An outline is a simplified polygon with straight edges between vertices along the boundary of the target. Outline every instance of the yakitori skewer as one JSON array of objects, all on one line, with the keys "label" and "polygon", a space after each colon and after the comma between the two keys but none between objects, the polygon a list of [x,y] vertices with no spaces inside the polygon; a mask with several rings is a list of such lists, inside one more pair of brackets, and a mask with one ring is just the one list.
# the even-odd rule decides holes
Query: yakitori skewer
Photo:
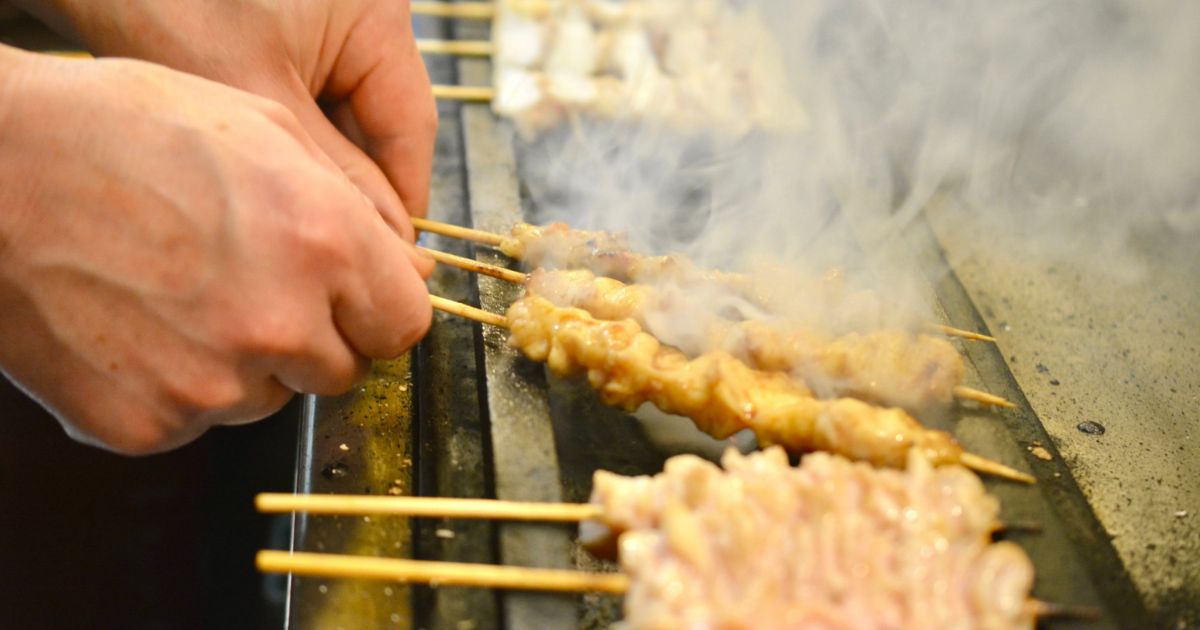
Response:
[{"label": "yakitori skewer", "polygon": [[756,371],[726,353],[712,352],[690,360],[676,349],[664,346],[629,319],[620,322],[598,321],[582,309],[560,308],[537,296],[527,296],[514,303],[506,317],[436,296],[430,296],[435,309],[512,330],[510,342],[533,360],[546,361],[552,370],[563,375],[583,370],[605,403],[632,410],[644,402],[651,402],[664,411],[689,416],[700,429],[720,439],[749,427],[763,444],[780,444],[795,453],[822,449],[880,465],[904,468],[908,450],[920,448],[933,463],[959,463],[974,470],[1023,483],[1034,483],[1033,476],[964,451],[948,433],[926,429],[901,409],[876,407],[853,399],[815,399],[807,388],[782,374]]},{"label": "yakitori skewer", "polygon": [[[629,590],[630,578],[622,573],[598,573],[573,570],[551,569],[436,561],[270,550],[262,550],[256,554],[256,568],[265,573],[286,573],[314,577],[387,580],[400,582],[517,590],[559,592],[590,592],[620,595]],[[1100,614],[1095,608],[1065,605],[1033,599],[1027,602],[1036,618],[1071,618],[1083,620],[1099,620]]]},{"label": "yakitori skewer", "polygon": [[[595,503],[569,503],[397,495],[299,494],[291,493],[259,493],[255,498],[255,506],[258,512],[268,514],[299,512],[328,516],[391,516],[427,518],[497,520],[531,522],[575,523],[601,519],[604,515],[603,507]],[[1042,524],[1031,521],[1010,522],[1002,521],[995,525],[996,533],[1023,532],[1038,533],[1042,531]]]},{"label": "yakitori skewer", "polygon": [[[472,258],[466,258],[449,253],[424,248],[437,262],[518,284],[523,284],[529,281],[530,276],[521,272],[481,262]],[[934,394],[935,390],[943,393],[933,397],[939,402],[948,402],[950,394],[961,400],[977,402],[989,406],[1013,408],[1014,404],[1000,397],[962,385],[947,386],[951,383],[943,379],[920,386],[917,390]],[[613,312],[612,304],[599,307],[589,306],[590,300],[580,304],[564,304],[559,306],[576,306],[588,311],[603,319],[616,319],[633,318],[643,324],[636,304],[637,300],[631,300],[617,296],[612,301],[616,303],[617,312]],[[877,401],[909,408],[913,407],[922,408],[930,401],[921,399],[925,402],[918,404],[914,396],[889,396],[884,388],[888,386],[877,374],[863,372],[858,380],[867,380],[870,389],[878,390],[877,394],[883,394]],[[745,326],[731,325],[726,327],[725,335],[745,341],[746,335],[769,336],[769,340],[763,340],[763,345],[775,348],[786,347],[785,338],[772,329],[757,328],[745,330]],[[849,376],[841,374],[817,374],[817,376],[832,382],[849,385],[853,383],[857,372]],[[953,362],[958,366],[961,362],[951,348],[947,347],[946,352],[937,353],[943,362]],[[791,361],[820,370],[820,361],[808,358],[799,359],[790,356]],[[616,281],[600,278],[598,279],[617,288],[618,291],[638,288],[623,286]],[[854,352],[872,351],[859,343]],[[923,378],[931,378],[928,367],[922,367]],[[768,366],[758,365],[751,361],[751,366],[768,370],[776,366]],[[848,363],[843,359],[832,361],[837,365],[844,366]],[[898,401],[913,398],[913,404],[905,404]],[[952,366],[947,366],[946,371],[957,373]],[[595,281],[599,278],[589,277],[580,279]],[[925,338],[925,343],[936,343],[930,338]],[[575,290],[575,295],[584,295],[580,290]],[[539,277],[547,277],[547,272],[543,272]],[[788,363],[790,370],[796,366]],[[557,272],[548,272],[551,276]],[[602,313],[595,308],[601,308]]]},{"label": "yakitori skewer", "polygon": [[[509,251],[515,249],[513,237],[503,235],[476,229],[464,227],[423,218],[413,217],[412,222],[413,226],[419,230],[477,243]],[[941,324],[930,324],[929,328],[947,335],[970,340],[996,342],[994,337]],[[1012,406],[1001,403],[979,400],[979,402],[1001,406]]]},{"label": "yakitori skewer", "polygon": [[[393,580],[463,586],[531,590],[599,592],[624,595],[625,622],[633,628],[674,627],[726,620],[828,619],[858,612],[855,618],[922,619],[955,627],[1032,628],[1038,616],[1089,617],[1094,611],[1032,599],[1033,564],[1017,544],[992,538],[1001,527],[998,502],[975,477],[958,466],[934,467],[914,452],[905,471],[877,469],[826,454],[809,455],[794,466],[780,448],[743,455],[727,449],[719,467],[694,455],[672,456],[657,475],[634,477],[596,471],[587,512],[571,504],[443,499],[438,497],[259,495],[259,511],[303,510],[320,515],[416,515],[441,518],[537,519],[544,508],[580,521],[580,541],[588,551],[605,557],[614,552],[621,572],[605,573],[264,550],[257,559],[260,570],[320,577]],[[908,585],[914,575],[948,584],[949,588],[930,590]],[[862,571],[848,582],[838,566],[857,566]],[[882,599],[897,605],[878,609],[862,603]],[[904,511],[904,519],[889,515],[896,510]],[[732,581],[746,588],[729,588]]]}]

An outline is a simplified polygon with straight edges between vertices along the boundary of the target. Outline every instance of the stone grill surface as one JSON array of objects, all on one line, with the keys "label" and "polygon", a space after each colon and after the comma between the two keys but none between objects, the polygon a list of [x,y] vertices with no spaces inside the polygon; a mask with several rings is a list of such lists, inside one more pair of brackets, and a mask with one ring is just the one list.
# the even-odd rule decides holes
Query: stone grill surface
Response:
[{"label": "stone grill surface", "polygon": [[[1012,532],[1007,536],[1027,549],[1039,571],[1035,595],[1043,600],[1094,607],[1103,613],[1100,621],[1043,621],[1044,628],[1191,628],[1200,625],[1200,425],[1196,404],[1200,395],[1200,286],[1195,267],[1150,269],[1151,282],[1119,293],[1074,268],[1029,266],[1027,261],[984,258],[942,249],[938,208],[932,207],[908,247],[915,259],[961,261],[950,275],[930,280],[942,317],[953,325],[992,333],[998,344],[964,343],[968,384],[1018,402],[1018,409],[998,414],[966,409],[938,427],[952,431],[968,449],[1031,473],[1039,479],[1034,487],[984,480],[1002,502],[1005,522],[1041,524],[1040,532]],[[341,398],[307,400],[298,459],[297,486],[302,492],[399,493],[555,501],[586,501],[592,471],[602,468],[628,474],[657,473],[666,457],[688,451],[715,458],[723,447],[675,418],[633,417],[600,405],[583,384],[555,380],[505,347],[505,333],[438,313],[428,339],[407,359],[378,366],[364,387]],[[296,628],[364,627],[452,629],[605,627],[620,616],[618,599],[299,579],[291,583],[288,626]],[[556,526],[425,520],[297,519],[293,539],[295,549],[554,567],[602,567],[574,546],[572,529]],[[430,218],[500,232],[534,212],[517,179],[518,154],[509,128],[484,105],[442,104]],[[431,292],[501,313],[519,289],[494,279],[439,268],[431,282]],[[427,61],[435,83],[485,84],[491,79],[487,61],[429,57]],[[418,32],[428,37],[482,38],[487,27],[417,19]],[[492,250],[425,234],[425,245],[501,265],[507,262]],[[1032,455],[1034,447],[1044,448],[1050,461]]]}]

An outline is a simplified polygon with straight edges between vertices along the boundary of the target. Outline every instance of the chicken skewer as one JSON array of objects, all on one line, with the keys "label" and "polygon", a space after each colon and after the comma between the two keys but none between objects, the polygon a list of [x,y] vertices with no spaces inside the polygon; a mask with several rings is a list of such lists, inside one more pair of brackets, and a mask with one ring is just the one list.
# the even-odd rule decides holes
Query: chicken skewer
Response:
[{"label": "chicken skewer", "polygon": [[[609,233],[573,230],[562,224],[552,224],[543,228],[521,223],[513,228],[514,237],[415,217],[411,221],[416,229],[495,247],[507,255],[535,267],[585,268],[599,275],[621,280],[648,283],[685,272],[690,275],[712,278],[720,284],[728,284],[738,290],[753,281],[740,274],[705,272],[679,256],[644,256],[633,253],[625,239]],[[939,324],[929,326],[932,330],[964,339],[995,342],[995,337]]]},{"label": "chicken skewer", "polygon": [[[958,466],[933,468],[916,453],[905,471],[879,470],[822,453],[806,456],[794,468],[779,448],[743,456],[730,448],[722,459],[723,469],[689,454],[670,458],[662,473],[649,477],[628,477],[600,471],[594,475],[592,497],[587,504],[532,503],[471,499],[326,495],[260,495],[255,502],[263,512],[307,511],[314,514],[395,515],[540,521],[569,512],[580,523],[580,540],[595,553],[615,552],[623,573],[613,574],[308,554],[265,553],[259,557],[260,569],[334,577],[361,577],[533,590],[588,590],[625,594],[625,623],[633,627],[686,627],[685,618],[717,624],[724,615],[791,620],[800,609],[844,619],[857,614],[864,623],[874,614],[893,619],[917,615],[923,620],[956,627],[1031,627],[1035,617],[1051,614],[1082,616],[1094,612],[1030,599],[1034,567],[1016,544],[991,540],[998,526],[999,504],[973,475]],[[892,602],[883,606],[862,605],[871,600]],[[934,580],[948,588],[925,589]],[[846,579],[851,566],[856,578]]]},{"label": "chicken skewer", "polygon": [[[391,495],[308,494],[264,492],[255,496],[255,507],[258,512],[269,514],[300,512],[317,515],[388,516],[458,519],[483,519],[512,521],[566,523],[603,520],[605,514],[604,507],[598,503],[565,503],[490,499]],[[997,521],[994,532],[1041,532],[1039,523]]]},{"label": "chicken skewer", "polygon": [[1032,476],[964,451],[950,434],[925,429],[903,410],[879,408],[854,399],[818,400],[806,387],[783,374],[755,371],[725,352],[710,352],[691,360],[677,350],[664,346],[632,321],[599,321],[582,309],[560,308],[533,294],[515,301],[505,317],[435,296],[433,308],[510,329],[510,344],[534,361],[545,361],[553,373],[564,375],[584,373],[605,403],[631,411],[648,401],[664,411],[690,417],[700,430],[721,440],[749,427],[763,445],[779,444],[794,454],[822,450],[884,466],[904,468],[909,450],[916,449],[935,465],[958,463],[984,473],[1032,484]]},{"label": "chicken skewer", "polygon": [[[768,371],[782,371],[795,374],[809,383],[820,382],[823,397],[845,395],[917,412],[935,404],[946,405],[955,397],[992,406],[1011,407],[1015,406],[1001,397],[960,385],[963,366],[957,351],[942,339],[891,331],[829,339],[790,330],[786,332],[757,322],[717,320],[710,325],[709,339],[713,347],[725,349],[755,368]],[[602,320],[632,319],[646,328],[645,313],[663,298],[652,287],[627,285],[610,278],[597,277],[585,270],[555,271],[538,270],[529,275],[443,252],[422,248],[439,262],[526,286],[560,306],[580,307]]]}]

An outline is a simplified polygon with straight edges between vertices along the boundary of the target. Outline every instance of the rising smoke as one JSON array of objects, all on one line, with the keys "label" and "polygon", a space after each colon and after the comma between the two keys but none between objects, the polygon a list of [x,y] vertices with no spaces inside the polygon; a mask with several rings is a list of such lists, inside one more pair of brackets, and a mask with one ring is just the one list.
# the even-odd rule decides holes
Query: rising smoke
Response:
[{"label": "rising smoke", "polygon": [[770,31],[784,70],[779,78],[803,107],[794,114],[808,123],[800,134],[761,129],[748,133],[678,131],[659,121],[637,124],[579,121],[524,148],[523,168],[540,220],[564,220],[580,227],[627,231],[637,246],[651,252],[683,252],[707,266],[754,271],[799,294],[806,280],[836,265],[844,269],[851,287],[880,289],[890,300],[911,307],[922,303],[923,272],[893,253],[935,198],[947,217],[946,238],[972,238],[979,247],[1002,247],[1021,257],[1055,257],[1112,271],[1115,280],[1136,280],[1141,266],[1128,241],[1143,232],[1163,233],[1186,249],[1200,233],[1200,3],[1168,0],[762,0],[748,4]]}]

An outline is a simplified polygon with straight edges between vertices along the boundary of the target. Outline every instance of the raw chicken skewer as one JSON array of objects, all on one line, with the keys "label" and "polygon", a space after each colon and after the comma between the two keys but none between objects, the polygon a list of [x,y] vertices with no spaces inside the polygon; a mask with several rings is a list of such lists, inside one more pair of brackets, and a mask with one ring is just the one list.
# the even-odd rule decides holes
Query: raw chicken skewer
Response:
[{"label": "raw chicken skewer", "polygon": [[632,628],[715,625],[734,620],[756,627],[771,627],[783,619],[837,619],[851,626],[877,627],[887,618],[901,626],[921,625],[918,621],[949,627],[1032,628],[1036,618],[1049,615],[1086,616],[1095,612],[1030,599],[1034,568],[1022,550],[1010,542],[992,542],[999,506],[972,474],[957,466],[932,467],[914,452],[905,471],[879,470],[826,454],[808,455],[794,468],[779,448],[744,456],[730,449],[722,459],[723,469],[689,454],[668,459],[663,472],[651,477],[628,477],[597,471],[589,504],[537,503],[427,497],[382,497],[331,495],[260,495],[255,502],[261,512],[307,511],[313,514],[474,518],[538,521],[580,521],[580,539],[590,550],[606,546],[617,552],[622,572],[617,574],[312,554],[260,553],[260,570],[330,577],[353,577],[533,590],[593,591],[625,594],[625,624]]}]

